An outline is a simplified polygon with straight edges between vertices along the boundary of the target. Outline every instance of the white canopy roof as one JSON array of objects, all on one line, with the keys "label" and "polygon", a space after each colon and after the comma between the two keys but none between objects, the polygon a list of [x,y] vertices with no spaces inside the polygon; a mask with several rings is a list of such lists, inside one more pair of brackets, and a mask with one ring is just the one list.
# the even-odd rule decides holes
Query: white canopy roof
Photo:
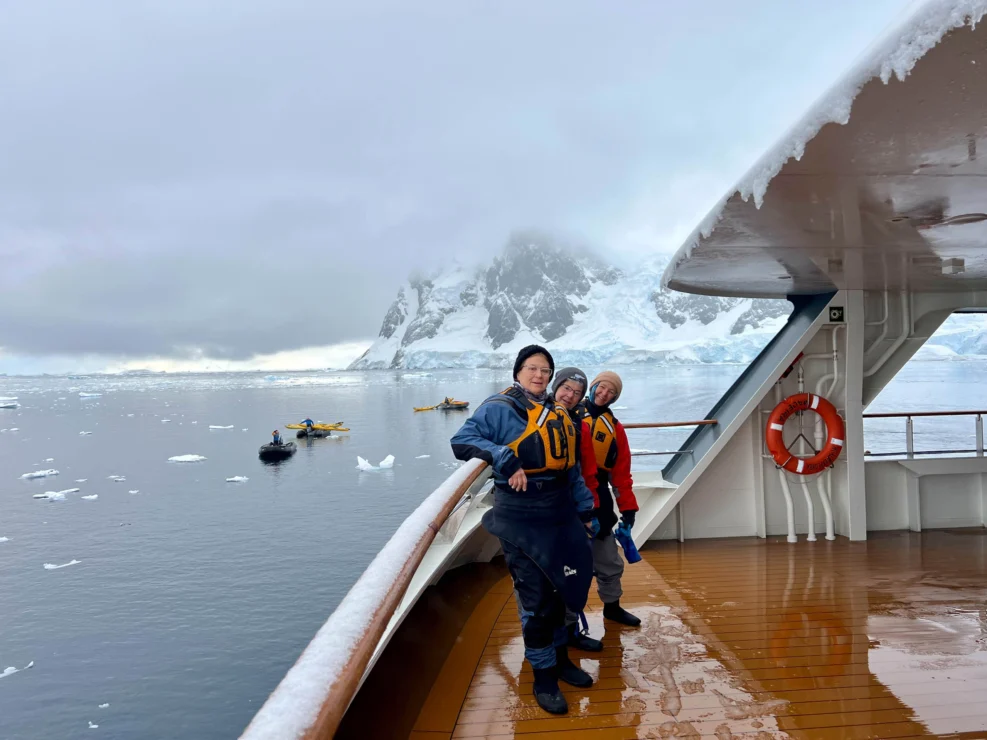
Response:
[{"label": "white canopy roof", "polygon": [[987,28],[977,23],[987,11],[987,0],[930,0],[892,31],[783,138],[712,212],[676,254],[663,277],[668,287],[681,291],[714,295],[765,297],[819,293],[840,289],[987,290],[987,69]]}]

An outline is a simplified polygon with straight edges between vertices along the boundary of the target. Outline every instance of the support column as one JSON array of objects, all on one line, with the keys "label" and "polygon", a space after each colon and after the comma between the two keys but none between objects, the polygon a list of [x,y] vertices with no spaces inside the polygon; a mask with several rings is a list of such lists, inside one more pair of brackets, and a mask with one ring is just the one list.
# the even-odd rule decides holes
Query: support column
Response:
[{"label": "support column", "polygon": [[865,325],[864,294],[862,290],[845,291],[846,299],[847,342],[846,357],[846,400],[845,404],[846,428],[847,491],[849,534],[850,540],[867,540],[863,421],[863,386]]}]

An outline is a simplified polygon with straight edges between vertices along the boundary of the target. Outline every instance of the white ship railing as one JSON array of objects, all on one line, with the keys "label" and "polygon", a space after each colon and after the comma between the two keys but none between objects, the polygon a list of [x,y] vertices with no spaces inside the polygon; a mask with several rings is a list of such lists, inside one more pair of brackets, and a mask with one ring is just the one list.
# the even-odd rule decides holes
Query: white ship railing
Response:
[{"label": "white ship railing", "polygon": [[[862,415],[864,419],[875,418],[905,418],[906,451],[892,452],[868,452],[864,454],[869,457],[897,457],[904,456],[908,459],[914,459],[916,455],[969,454],[973,453],[978,457],[984,457],[984,444],[983,417],[987,412],[983,410],[962,410],[958,411],[901,412],[889,413],[871,413]],[[915,450],[914,439],[914,418],[939,417],[955,417],[958,416],[975,416],[976,447],[972,449]]]}]

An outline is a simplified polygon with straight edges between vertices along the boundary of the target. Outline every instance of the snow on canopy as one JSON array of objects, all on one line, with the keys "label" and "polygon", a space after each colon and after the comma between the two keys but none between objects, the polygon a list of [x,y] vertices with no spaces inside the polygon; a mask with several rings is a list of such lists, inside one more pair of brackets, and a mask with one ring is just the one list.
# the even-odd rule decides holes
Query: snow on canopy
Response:
[{"label": "snow on canopy", "polygon": [[827,123],[848,124],[853,103],[865,84],[878,77],[887,85],[893,76],[903,82],[917,62],[950,31],[969,25],[972,29],[987,13],[987,0],[927,0],[902,22],[894,26],[883,38],[873,45],[842,79],[838,81],[778,143],[761,157],[742,179],[714,207],[670,261],[662,278],[662,285],[667,288],[677,267],[688,259],[699,242],[712,234],[729,200],[737,193],[746,202],[753,196],[756,207],[760,208],[771,180],[778,174],[789,159],[800,160],[808,144]]},{"label": "snow on canopy", "polygon": [[315,723],[322,705],[398,575],[430,524],[439,514],[450,497],[483,463],[477,459],[460,467],[447,479],[406,519],[378,554],[315,636],[241,736],[241,740],[255,740],[300,738]]}]

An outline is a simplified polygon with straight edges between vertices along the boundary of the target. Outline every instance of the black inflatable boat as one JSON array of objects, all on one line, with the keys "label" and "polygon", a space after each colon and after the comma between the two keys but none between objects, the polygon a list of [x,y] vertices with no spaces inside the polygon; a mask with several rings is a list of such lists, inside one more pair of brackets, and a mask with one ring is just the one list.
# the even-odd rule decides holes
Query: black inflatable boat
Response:
[{"label": "black inflatable boat", "polygon": [[279,445],[271,444],[267,444],[260,447],[259,452],[260,459],[267,462],[285,460],[292,456],[296,451],[296,446],[294,442],[287,442]]}]

